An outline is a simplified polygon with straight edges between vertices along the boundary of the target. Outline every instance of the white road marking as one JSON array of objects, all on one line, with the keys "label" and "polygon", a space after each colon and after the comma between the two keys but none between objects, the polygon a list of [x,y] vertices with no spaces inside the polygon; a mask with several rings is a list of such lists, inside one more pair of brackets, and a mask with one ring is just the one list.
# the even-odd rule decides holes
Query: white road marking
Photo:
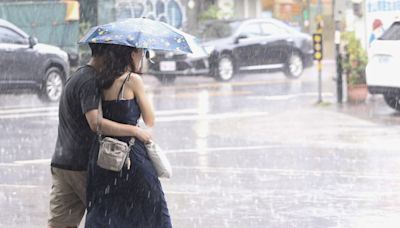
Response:
[{"label": "white road marking", "polygon": [[0,167],[7,167],[11,166],[12,167],[20,166],[23,164],[11,163],[0,163]]},{"label": "white road marking", "polygon": [[[177,109],[175,110],[160,110],[155,112],[156,114],[157,122],[163,122],[184,121],[207,120],[215,120],[229,118],[236,118],[256,116],[266,115],[268,113],[262,112],[231,113],[205,114],[201,114],[199,109]],[[52,107],[40,107],[38,108],[11,109],[5,110],[0,110],[0,119],[17,119],[21,118],[44,117],[58,117],[58,108]]]},{"label": "white road marking", "polygon": [[[229,151],[249,150],[247,151],[259,150],[264,149],[279,148],[284,146],[276,145],[260,145],[258,146],[250,146],[240,147],[242,146],[234,147],[218,147],[202,149],[192,148],[194,149],[183,149],[169,150],[165,150],[163,151],[167,154],[174,153],[189,153],[204,152],[208,152]],[[0,164],[0,166],[9,164],[10,165],[14,164],[17,165],[22,165],[43,164],[49,164],[51,159],[34,159],[32,160],[21,160],[15,161],[12,163],[6,163]]]},{"label": "white road marking", "polygon": [[263,145],[259,146],[255,146],[239,147],[217,147],[213,148],[197,149],[198,148],[192,149],[185,149],[173,150],[169,150],[163,151],[168,154],[171,153],[190,153],[209,152],[214,152],[233,151],[238,151],[247,150],[251,151],[258,150],[266,149],[279,148],[286,147],[288,146],[274,145]]},{"label": "white road marking", "polygon": [[58,116],[58,112],[45,112],[43,113],[22,113],[24,114],[17,113],[4,115],[0,115],[0,119],[17,119],[22,118],[39,117],[45,117]]},{"label": "white road marking", "polygon": [[[164,190],[164,193],[170,195],[204,195],[204,191],[199,192],[199,191],[172,191]],[[161,181],[163,181],[162,179]]]},{"label": "white road marking", "polygon": [[[275,95],[267,96],[269,95],[261,96],[248,96],[247,99],[256,99],[269,100],[276,101],[287,100],[299,97],[309,96],[316,97],[318,96],[318,93],[314,93],[310,92],[310,93],[291,94],[285,95]],[[322,93],[322,96],[325,97],[332,97],[335,95],[332,93]]]},{"label": "white road marking", "polygon": [[266,112],[244,112],[242,113],[228,113],[210,114],[206,114],[186,116],[161,117],[156,119],[156,122],[167,122],[186,121],[207,120],[217,120],[235,118],[243,118],[247,117],[264,116],[269,114]]},{"label": "white road marking", "polygon": [[24,113],[41,112],[54,111],[58,111],[58,107],[57,107],[51,106],[53,107],[41,107],[23,108],[5,109],[0,109],[0,115],[3,114],[7,114]]},{"label": "white road marking", "polygon": [[15,188],[37,188],[42,187],[44,186],[34,185],[21,185],[13,184],[15,185],[11,184],[0,184],[0,188],[4,187]]},{"label": "white road marking", "polygon": [[198,166],[173,166],[173,169],[192,170],[200,170],[203,172],[209,172],[220,173],[218,172],[227,173],[238,173],[236,174],[253,172],[258,173],[275,173],[279,175],[296,176],[316,176],[329,175],[333,175],[341,177],[350,178],[370,179],[374,179],[385,180],[383,179],[392,180],[400,180],[400,175],[392,175],[388,174],[376,175],[366,175],[363,173],[351,172],[347,172],[332,170],[311,170],[289,169],[274,169],[258,168],[236,167],[220,167]]},{"label": "white road marking", "polygon": [[50,159],[37,159],[33,160],[26,160],[14,161],[15,164],[42,164],[46,163],[50,164]]},{"label": "white road marking", "polygon": [[[0,118],[29,117],[43,116],[54,115],[58,115],[58,107],[34,107],[30,108],[24,108],[4,109],[0,109]],[[156,115],[162,116],[165,115],[187,114],[193,114],[198,113],[199,109],[178,109],[174,110],[162,110],[156,111]]]},{"label": "white road marking", "polygon": [[[54,115],[58,115],[58,107],[35,107],[31,108],[26,108],[6,109],[0,109],[0,117],[17,115],[20,116],[24,116],[21,114],[26,114],[28,117],[32,115],[32,116],[41,115],[44,113],[46,114],[51,113]],[[156,111],[157,116],[158,115],[166,115],[185,114],[189,114],[198,113],[198,109],[177,109],[175,110],[164,110]]]},{"label": "white road marking", "polygon": [[197,109],[177,109],[175,110],[165,110],[155,111],[156,116],[172,115],[181,114],[196,114],[200,111]]}]

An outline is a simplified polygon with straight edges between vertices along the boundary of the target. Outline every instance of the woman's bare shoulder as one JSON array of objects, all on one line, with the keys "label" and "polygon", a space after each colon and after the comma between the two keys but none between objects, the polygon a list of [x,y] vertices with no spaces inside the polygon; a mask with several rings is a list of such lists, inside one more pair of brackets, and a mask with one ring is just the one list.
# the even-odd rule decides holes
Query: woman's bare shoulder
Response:
[{"label": "woman's bare shoulder", "polygon": [[127,73],[123,74],[114,80],[117,81],[115,82],[121,83],[125,80],[128,75],[126,74]]},{"label": "woman's bare shoulder", "polygon": [[130,87],[133,88],[139,85],[142,85],[143,84],[143,80],[141,76],[135,73],[131,73],[130,78],[130,80],[128,82]]}]

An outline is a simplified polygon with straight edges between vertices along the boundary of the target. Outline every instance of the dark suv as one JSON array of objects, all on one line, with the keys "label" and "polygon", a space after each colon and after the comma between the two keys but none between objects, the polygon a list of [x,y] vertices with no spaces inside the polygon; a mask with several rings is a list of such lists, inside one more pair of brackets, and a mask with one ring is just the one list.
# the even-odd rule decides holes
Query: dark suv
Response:
[{"label": "dark suv", "polygon": [[11,23],[4,20],[0,19],[0,91],[5,92],[17,90],[26,89],[37,91],[40,98],[46,101],[58,101],[69,72],[69,65],[67,53],[57,47],[39,43],[36,38],[29,36],[23,31]]},{"label": "dark suv", "polygon": [[289,26],[280,21],[273,19],[246,19],[244,20],[220,21],[212,21],[206,24],[197,37],[201,39],[205,54],[200,53],[186,54],[177,54],[165,52],[157,52],[153,59],[154,63],[149,65],[149,73],[155,75],[161,82],[170,82],[180,75],[208,75],[213,77],[218,80],[227,81],[233,78],[236,73],[240,72],[263,71],[283,71],[288,77],[297,78],[301,76],[304,68],[313,65],[313,52],[312,39],[310,35],[297,31]]}]

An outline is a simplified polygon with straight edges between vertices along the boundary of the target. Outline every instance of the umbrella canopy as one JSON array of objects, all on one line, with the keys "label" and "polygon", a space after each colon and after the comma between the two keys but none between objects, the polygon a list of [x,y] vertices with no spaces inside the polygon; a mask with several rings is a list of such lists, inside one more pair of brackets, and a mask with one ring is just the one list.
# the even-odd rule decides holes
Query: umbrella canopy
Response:
[{"label": "umbrella canopy", "polygon": [[166,24],[164,25],[168,27],[174,32],[182,34],[182,35],[185,39],[188,45],[191,49],[191,53],[189,56],[196,58],[203,58],[208,57],[209,54],[207,52],[204,48],[203,46],[198,39],[194,36],[183,32],[168,24]]},{"label": "umbrella canopy", "polygon": [[79,44],[97,43],[114,44],[148,49],[170,51],[188,53],[192,53],[192,50],[186,38],[192,36],[174,28],[166,23],[144,18],[133,18],[125,20],[97,26],[91,29],[79,42]]}]

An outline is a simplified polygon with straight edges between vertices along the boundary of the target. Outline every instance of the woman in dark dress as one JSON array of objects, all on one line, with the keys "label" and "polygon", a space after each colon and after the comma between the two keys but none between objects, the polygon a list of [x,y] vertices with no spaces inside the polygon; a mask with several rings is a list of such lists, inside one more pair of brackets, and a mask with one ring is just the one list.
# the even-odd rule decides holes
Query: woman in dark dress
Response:
[{"label": "woman in dark dress", "polygon": [[[163,191],[155,170],[148,156],[143,142],[136,139],[131,149],[129,157],[131,161],[130,169],[126,166],[119,172],[109,171],[96,165],[99,147],[98,141],[92,147],[88,172],[87,195],[87,211],[85,227],[92,228],[110,227],[119,228],[129,227],[142,228],[167,228],[172,227],[168,210]],[[142,49],[113,45],[102,45],[91,45],[92,51],[106,53],[108,66],[111,70],[100,75],[99,86],[101,88],[103,117],[117,122],[135,125],[141,116],[146,125],[150,127],[154,125],[154,113],[149,100],[146,96],[142,79],[138,74],[131,72],[139,72],[144,54]],[[120,137],[116,139],[129,143],[129,137]]]}]

